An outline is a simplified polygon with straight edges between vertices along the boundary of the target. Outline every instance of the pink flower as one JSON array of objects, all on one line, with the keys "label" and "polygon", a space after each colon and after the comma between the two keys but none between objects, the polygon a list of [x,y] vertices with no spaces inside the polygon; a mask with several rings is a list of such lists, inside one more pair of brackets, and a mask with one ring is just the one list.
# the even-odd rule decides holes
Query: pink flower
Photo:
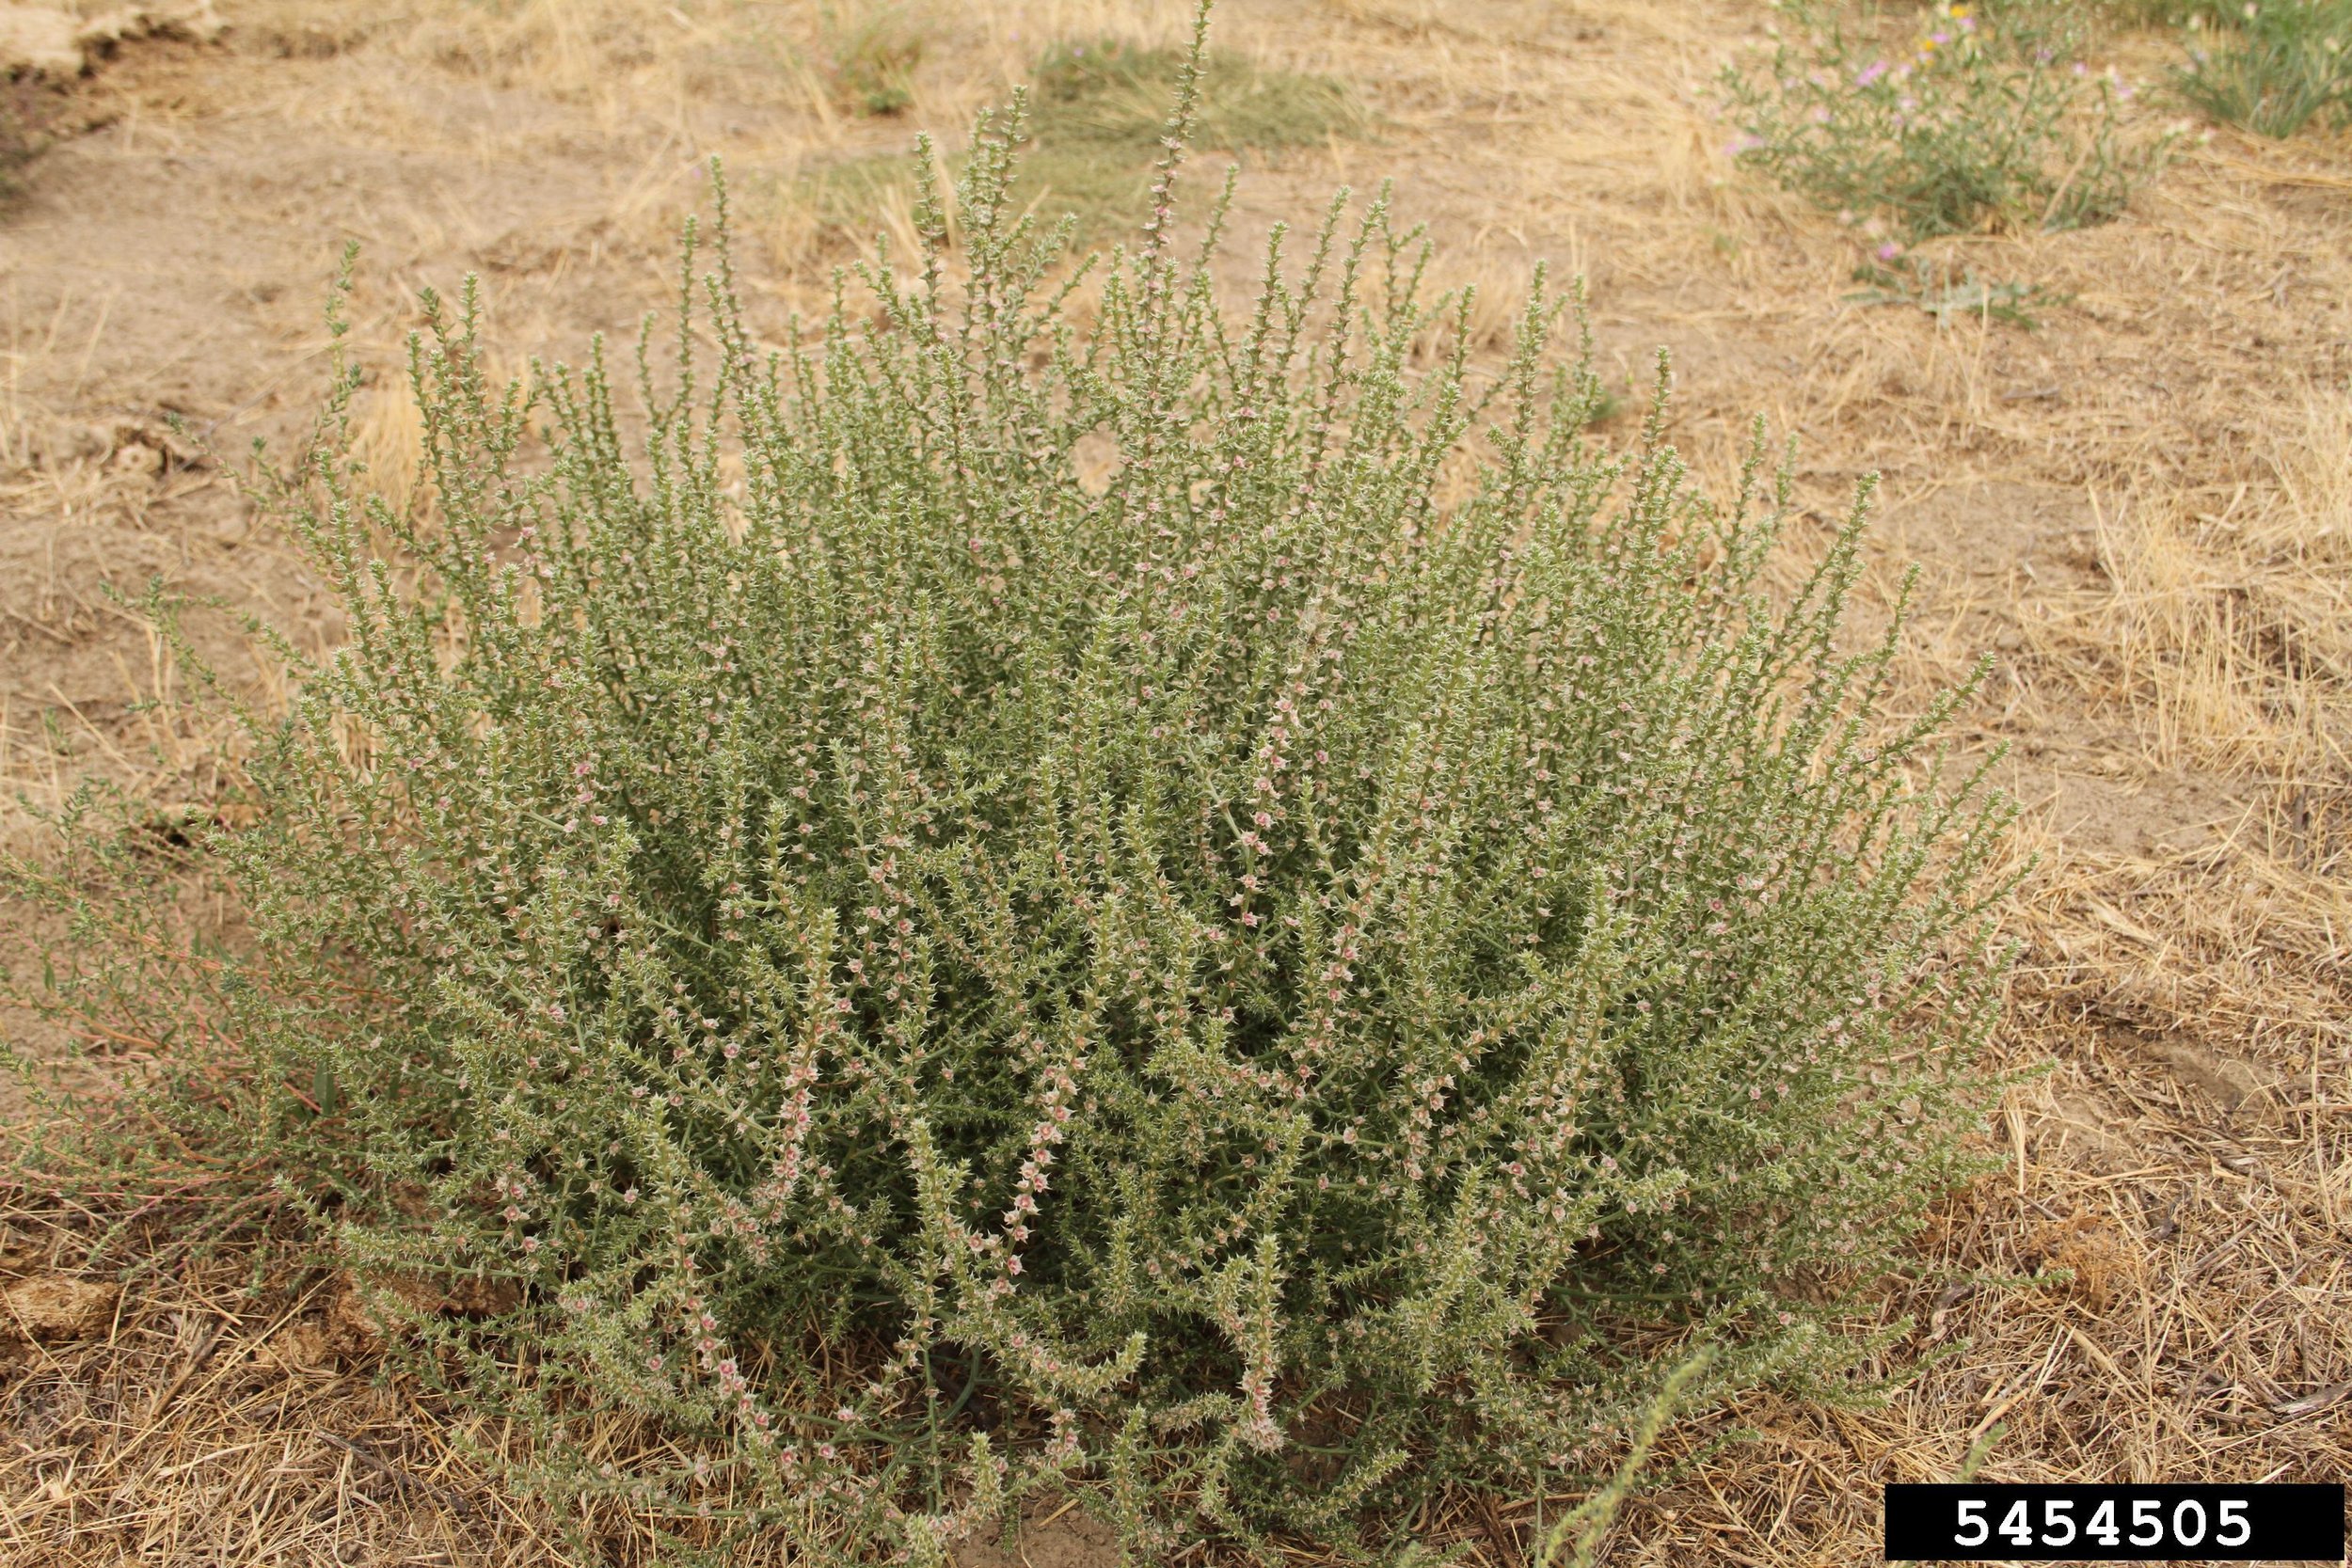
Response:
[{"label": "pink flower", "polygon": [[1882,59],[1874,61],[1856,74],[1856,87],[1867,87],[1874,84],[1884,75],[1889,68],[1885,60]]}]

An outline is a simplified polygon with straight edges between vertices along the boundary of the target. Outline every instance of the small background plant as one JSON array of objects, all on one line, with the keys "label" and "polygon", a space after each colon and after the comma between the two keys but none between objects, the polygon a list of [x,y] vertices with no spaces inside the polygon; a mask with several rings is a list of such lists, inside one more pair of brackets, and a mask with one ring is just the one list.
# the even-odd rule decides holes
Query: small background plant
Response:
[{"label": "small background plant", "polygon": [[2163,27],[2201,24],[2215,14],[2217,0],[2102,0],[2093,8],[2101,17],[2112,24],[2127,27]]},{"label": "small background plant", "polygon": [[923,57],[924,40],[918,18],[902,8],[856,5],[846,11],[830,6],[822,13],[823,31],[832,63],[833,77],[847,106],[858,115],[891,116],[910,108],[914,102],[914,74]]},{"label": "small background plant", "polygon": [[48,145],[47,122],[56,115],[56,93],[33,76],[0,76],[0,213],[20,194],[20,174]]},{"label": "small background plant", "polygon": [[[1057,41],[1036,58],[1025,128],[1027,140],[1009,198],[1023,213],[1033,209],[1048,223],[1064,215],[1073,219],[1073,241],[1089,244],[1135,228],[1144,217],[1154,162],[1163,150],[1167,110],[1187,59],[1184,49],[1113,39]],[[1319,146],[1369,130],[1372,119],[1355,94],[1332,78],[1263,65],[1235,52],[1211,51],[1202,62],[1203,107],[1196,134],[1200,146],[1235,153]],[[863,245],[882,230],[902,246],[914,245],[911,164],[895,151],[843,159],[808,171],[780,193],[787,203],[807,215],[817,231],[849,245]]]},{"label": "small background plant", "polygon": [[2034,331],[2041,325],[2036,311],[2068,303],[2068,296],[2054,293],[2040,284],[1984,280],[1972,268],[1936,261],[1916,252],[1901,253],[1889,246],[1885,255],[1857,268],[1853,277],[1867,287],[1846,297],[1862,305],[1911,305],[1933,317],[1940,327],[1971,317],[1986,322],[1997,321]]},{"label": "small background plant", "polygon": [[[1166,134],[1166,107],[1174,95],[1187,60],[1184,49],[1099,39],[1056,44],[1036,62],[1028,128],[1033,142],[1021,162],[1011,198],[1025,209],[1033,201],[1047,219],[1068,214],[1077,220],[1076,237],[1089,239],[1133,226],[1143,217],[1153,166]],[[1235,53],[1211,50],[1202,60],[1202,107],[1194,135],[1200,147],[1236,152],[1323,145],[1333,137],[1359,135],[1370,125],[1369,116],[1352,92],[1331,78],[1265,66]]]},{"label": "small background plant", "polygon": [[1732,148],[1740,162],[1826,208],[1886,225],[1904,240],[2025,225],[2062,230],[2104,221],[2121,211],[2161,155],[2161,145],[2132,145],[2119,122],[2118,101],[2129,91],[2081,61],[2086,14],[2074,0],[2007,0],[1978,6],[1941,4],[1927,12],[1867,7],[1857,15],[1825,0],[1777,0],[1777,39],[1768,68],[1725,67],[1720,85],[1739,135]]},{"label": "small background plant", "polygon": [[2172,87],[2184,100],[2216,119],[2276,138],[2289,137],[2314,121],[2341,126],[2352,123],[2352,0],[2249,0],[2238,6],[2198,7],[2196,20],[2213,24],[2200,27],[2187,62],[2173,72]]}]

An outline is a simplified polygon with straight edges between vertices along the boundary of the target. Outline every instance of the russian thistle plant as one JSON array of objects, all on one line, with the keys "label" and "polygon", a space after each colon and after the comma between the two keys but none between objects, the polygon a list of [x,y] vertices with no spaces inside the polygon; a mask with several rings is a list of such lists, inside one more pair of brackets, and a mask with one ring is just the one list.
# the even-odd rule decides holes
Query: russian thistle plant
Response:
[{"label": "russian thistle plant", "polygon": [[[415,1364],[535,1434],[540,1485],[625,1497],[639,1515],[788,1534],[820,1560],[929,1560],[1042,1488],[1078,1488],[1147,1555],[1201,1537],[1385,1540],[1430,1491],[1596,1463],[1707,1340],[1701,1401],[1764,1381],[1836,1386],[1864,1341],[1841,1325],[1958,1171],[2000,980],[1986,912],[2002,812],[1941,774],[1933,735],[1962,693],[1900,724],[1883,713],[1897,631],[1850,647],[1839,619],[1859,569],[1860,507],[1789,595],[1765,587],[1787,501],[1756,448],[1734,497],[1703,499],[1652,416],[1638,451],[1614,456],[1585,434],[1598,381],[1546,346],[1564,305],[1537,288],[1502,375],[1407,371],[1415,340],[1470,302],[1423,297],[1419,238],[1335,201],[1295,272],[1278,229],[1247,312],[1226,313],[1213,283],[1221,201],[1197,252],[1176,242],[1173,185],[1194,95],[1188,69],[1139,245],[1109,259],[1090,336],[1062,316],[1061,244],[1008,207],[1019,114],[982,123],[961,180],[956,252],[924,151],[921,255],[857,269],[871,303],[768,347],[689,228],[675,347],[640,346],[642,434],[628,436],[604,355],[491,385],[470,290],[411,346],[433,504],[364,502],[334,438],[351,373],[278,503],[348,615],[346,645],[316,661],[279,642],[296,694],[283,718],[248,713],[255,825],[207,841],[251,917],[250,951],[56,973],[50,1004],[137,1023],[194,1006],[226,1062],[183,1124],[267,1156],[365,1278],[483,1276],[505,1288],[486,1321],[416,1314]],[[15,870],[102,927],[139,918],[103,846],[74,878]],[[580,1413],[620,1408],[669,1436],[670,1465],[577,1447]]]}]

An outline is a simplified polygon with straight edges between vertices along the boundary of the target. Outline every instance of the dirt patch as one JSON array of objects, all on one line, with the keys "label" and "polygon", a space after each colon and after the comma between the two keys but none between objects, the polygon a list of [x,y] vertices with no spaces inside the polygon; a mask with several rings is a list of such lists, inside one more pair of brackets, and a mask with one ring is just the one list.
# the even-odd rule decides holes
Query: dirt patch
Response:
[{"label": "dirt patch", "polygon": [[1120,1561],[1115,1533],[1071,1504],[1042,1510],[1000,1540],[967,1543],[959,1546],[951,1559],[958,1568],[1110,1568]]},{"label": "dirt patch", "polygon": [[37,1342],[87,1338],[103,1334],[112,1320],[120,1298],[120,1289],[114,1284],[50,1275],[20,1280],[0,1291],[0,1332]]}]

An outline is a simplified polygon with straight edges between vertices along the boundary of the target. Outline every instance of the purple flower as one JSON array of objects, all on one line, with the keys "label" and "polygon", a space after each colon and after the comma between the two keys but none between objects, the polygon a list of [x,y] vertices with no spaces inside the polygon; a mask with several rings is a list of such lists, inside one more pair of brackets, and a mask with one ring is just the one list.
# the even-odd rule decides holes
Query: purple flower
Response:
[{"label": "purple flower", "polygon": [[1880,245],[1875,252],[1877,259],[1883,263],[1891,263],[1899,258],[1902,249],[1899,244],[1889,241]]},{"label": "purple flower", "polygon": [[1856,74],[1856,87],[1868,87],[1882,78],[1888,71],[1888,64],[1884,59],[1874,61]]}]

